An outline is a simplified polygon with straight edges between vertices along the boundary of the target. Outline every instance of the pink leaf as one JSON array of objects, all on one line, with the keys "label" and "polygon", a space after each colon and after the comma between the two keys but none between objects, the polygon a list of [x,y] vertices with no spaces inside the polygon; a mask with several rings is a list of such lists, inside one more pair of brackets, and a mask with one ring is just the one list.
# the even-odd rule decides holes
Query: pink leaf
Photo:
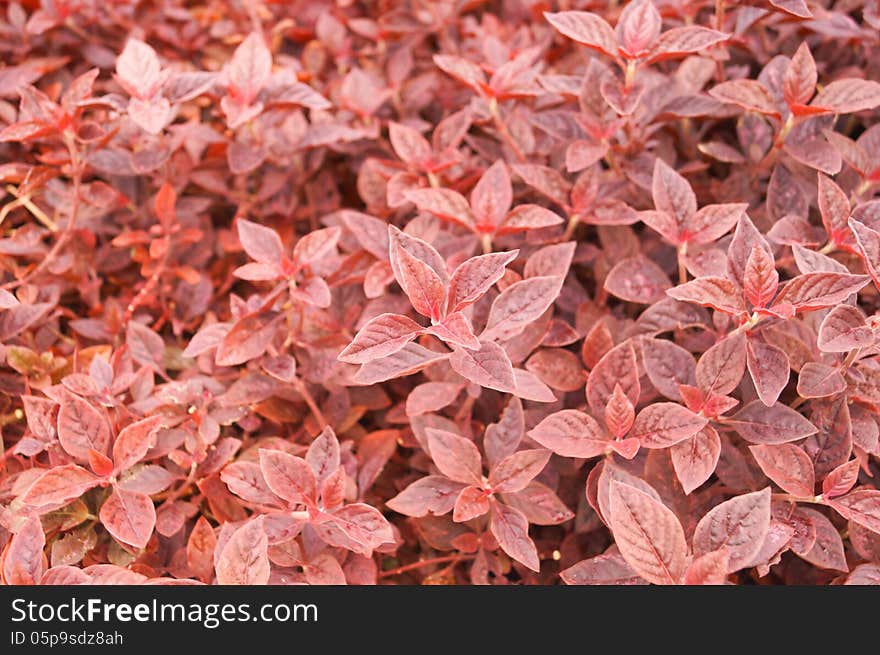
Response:
[{"label": "pink leaf", "polygon": [[532,322],[542,315],[554,302],[561,288],[563,279],[555,276],[538,276],[522,280],[507,287],[492,303],[485,329],[481,336],[481,340],[499,340],[508,339],[519,334]]},{"label": "pink leaf", "polygon": [[426,432],[428,439],[428,445],[431,457],[438,469],[447,477],[457,482],[478,486],[482,486],[482,465],[479,451],[473,442],[460,436],[447,431],[429,428]]},{"label": "pink leaf", "polygon": [[495,233],[503,235],[554,226],[563,223],[564,219],[556,213],[539,205],[533,204],[521,204],[514,208],[506,217]]},{"label": "pink leaf", "polygon": [[61,504],[80,497],[85,492],[101,483],[101,479],[85,469],[75,464],[66,464],[49,469],[40,476],[28,489],[22,498],[26,504],[38,507]]},{"label": "pink leaf", "polygon": [[311,469],[319,486],[340,467],[340,447],[336,435],[330,426],[326,426],[322,431],[312,442],[304,459]]},{"label": "pink leaf", "polygon": [[757,338],[747,338],[746,343],[747,366],[759,397],[762,402],[769,407],[775,404],[788,382],[790,371],[788,358],[784,351],[777,347],[762,341]]},{"label": "pink leaf", "polygon": [[821,108],[837,114],[852,113],[872,109],[880,105],[880,83],[873,81],[852,78],[833,81],[822,89],[813,100],[811,106]]},{"label": "pink leaf", "polygon": [[458,522],[465,522],[482,516],[490,512],[489,494],[480,488],[475,486],[466,486],[461,492],[456,500],[453,512],[453,521]]},{"label": "pink leaf", "polygon": [[739,219],[744,213],[748,206],[746,203],[707,204],[683,221],[681,242],[697,245],[703,245],[712,243],[727,233],[737,224]]},{"label": "pink leaf", "polygon": [[499,280],[503,277],[507,265],[516,259],[519,251],[515,250],[507,252],[497,252],[470,258],[457,267],[450,278],[448,296],[448,309],[450,313],[459,311],[472,304],[480,298]]},{"label": "pink leaf", "polygon": [[239,239],[246,253],[253,259],[258,262],[269,265],[280,266],[283,256],[283,246],[280,238],[275,230],[239,217],[236,222]]},{"label": "pink leaf", "polygon": [[757,308],[763,308],[771,302],[778,288],[779,276],[775,268],[774,258],[764,249],[756,246],[752,250],[747,261],[743,277],[743,292],[750,303]]},{"label": "pink leaf", "polygon": [[63,449],[73,457],[81,461],[88,461],[89,450],[93,449],[102,454],[106,453],[110,444],[111,437],[110,428],[104,415],[85,400],[71,393],[65,393],[58,415],[58,438]]},{"label": "pink leaf", "polygon": [[490,525],[490,530],[497,540],[499,545],[510,557],[536,572],[540,570],[540,562],[535,545],[528,535],[528,522],[522,512],[497,501],[493,501]]},{"label": "pink leaf", "polygon": [[701,277],[668,290],[667,294],[674,299],[685,302],[690,302],[715,309],[724,313],[736,315],[746,310],[740,288],[733,282],[724,278],[716,277]]},{"label": "pink leaf", "polygon": [[716,551],[712,551],[694,559],[685,573],[684,584],[689,585],[725,585],[729,567],[729,555],[726,547]]},{"label": "pink leaf", "polygon": [[46,559],[43,552],[45,545],[45,537],[40,519],[36,516],[30,516],[12,537],[2,560],[3,568],[3,579],[6,585],[38,585],[46,568]]},{"label": "pink leaf", "polygon": [[270,575],[270,565],[268,555],[268,540],[264,527],[264,517],[259,517],[246,523],[235,531],[223,547],[216,564],[217,583],[221,585],[264,585],[268,583]]},{"label": "pink leaf", "polygon": [[479,230],[493,232],[501,225],[512,203],[513,193],[508,170],[503,160],[498,160],[487,169],[475,186],[470,196],[470,204],[476,225]]},{"label": "pink leaf", "polygon": [[635,352],[631,343],[627,341],[617,346],[604,355],[593,368],[587,381],[585,393],[590,407],[595,415],[602,415],[615,387],[618,383],[626,396],[634,406],[638,403],[639,397],[641,391],[639,381]]},{"label": "pink leaf", "polygon": [[229,93],[237,103],[246,106],[251,104],[268,81],[271,75],[272,63],[272,56],[262,36],[256,32],[252,32],[236,49],[231,60],[226,67],[226,74],[229,86]]},{"label": "pink leaf", "polygon": [[674,218],[680,226],[697,212],[697,204],[695,195],[688,181],[661,159],[657,158],[654,165],[652,183],[652,197],[656,209]]},{"label": "pink leaf", "polygon": [[669,29],[661,35],[649,54],[648,62],[654,62],[672,58],[677,58],[687,54],[699,52],[716,44],[726,41],[729,37],[725,34],[708,28],[694,26]]},{"label": "pink leaf", "polygon": [[616,26],[616,35],[625,56],[638,57],[652,46],[660,35],[661,29],[661,18],[659,13],[651,0],[639,0],[627,4],[621,13]]},{"label": "pink leaf", "polygon": [[728,572],[734,572],[750,564],[761,549],[765,537],[769,529],[771,516],[770,497],[770,488],[767,487],[760,491],[741,495],[721,503],[712,509],[700,520],[695,529],[693,537],[693,549],[697,556],[724,548],[727,549],[729,557]]},{"label": "pink leaf", "polygon": [[692,412],[684,407],[675,403],[662,402],[650,405],[643,409],[637,416],[628,436],[638,439],[644,448],[666,448],[691,437],[697,433],[707,425],[707,419]]},{"label": "pink leaf", "polygon": [[673,467],[685,493],[689,494],[708,480],[714,472],[718,462],[721,449],[721,444],[719,436],[715,429],[708,425],[693,436],[674,445],[670,449]]},{"label": "pink leaf", "polygon": [[880,534],[880,490],[866,488],[856,490],[829,503],[834,509],[853,522],[875,533]]},{"label": "pink leaf", "polygon": [[[392,226],[390,230],[390,261],[397,281],[408,297],[414,308],[417,312],[434,320],[439,320],[442,314],[446,295],[445,281],[429,263],[417,257],[402,245],[401,232]],[[419,246],[433,250],[427,243],[408,237],[414,241],[419,241]]]},{"label": "pink leaf", "polygon": [[815,63],[807,43],[803,42],[793,56],[783,76],[782,85],[783,96],[787,104],[791,107],[798,105],[807,105],[814,93],[818,77]]},{"label": "pink leaf", "polygon": [[639,575],[654,584],[678,584],[685,573],[687,548],[684,532],[679,521],[667,507],[644,492],[619,482],[612,482],[610,490],[610,514],[608,518],[618,547],[625,560]]},{"label": "pink leaf", "polygon": [[547,450],[537,449],[519,451],[509,455],[492,468],[488,480],[489,487],[496,493],[508,493],[521,491],[542,471],[548,462],[552,453]]},{"label": "pink leaf", "polygon": [[315,504],[317,495],[317,482],[314,472],[307,462],[302,458],[277,450],[259,449],[259,465],[266,483],[273,493],[292,504],[300,503],[307,504]]},{"label": "pink leaf", "polygon": [[814,496],[815,476],[812,461],[803,449],[792,444],[780,444],[776,445],[756,445],[748,447],[763,472],[774,482],[786,492],[799,497],[810,497]]},{"label": "pink leaf", "polygon": [[454,190],[441,188],[431,188],[429,189],[413,189],[405,192],[405,198],[417,206],[420,211],[432,213],[437,217],[469,229],[473,228],[474,221],[467,200],[460,194]]},{"label": "pink leaf", "polygon": [[415,165],[421,165],[431,157],[432,149],[427,140],[417,130],[405,125],[391,121],[389,125],[389,139],[395,152],[402,161]]},{"label": "pink leaf", "polygon": [[129,94],[144,99],[148,99],[154,96],[160,88],[162,83],[161,65],[154,49],[146,43],[137,39],[129,39],[126,44],[116,63],[116,71],[117,79]]},{"label": "pink leaf", "polygon": [[672,286],[670,280],[663,270],[647,257],[637,256],[619,261],[609,272],[604,283],[604,289],[611,294],[626,301],[644,304],[651,304],[663,298],[667,290]]},{"label": "pink leaf", "polygon": [[394,511],[408,516],[421,517],[430,513],[438,515],[446,514],[453,509],[456,499],[465,485],[441,476],[432,475],[417,480],[385,504]]},{"label": "pink leaf", "polygon": [[771,116],[779,116],[779,112],[774,99],[769,90],[760,82],[756,80],[740,79],[720,83],[708,91],[710,95],[720,101],[737,105],[747,110]]},{"label": "pink leaf", "polygon": [[866,323],[864,314],[861,310],[850,305],[839,305],[828,312],[819,327],[817,345],[822,352],[846,352],[871,345],[874,340],[873,330]]},{"label": "pink leaf", "polygon": [[590,416],[582,412],[568,409],[559,411],[545,418],[536,426],[528,432],[528,436],[541,445],[564,457],[590,458],[605,453],[609,445],[609,440],[597,422]]},{"label": "pink leaf", "polygon": [[840,304],[871,281],[868,276],[826,272],[804,274],[794,278],[785,285],[776,300],[775,305],[789,303],[799,312],[810,311]]},{"label": "pink leaf", "polygon": [[832,396],[845,391],[847,387],[847,383],[842,372],[838,367],[816,362],[808,362],[803,365],[799,374],[797,389],[799,395],[804,398],[822,398]]},{"label": "pink leaf", "polygon": [[423,330],[422,326],[404,315],[386,313],[378,316],[367,322],[358,332],[353,340],[338,356],[339,361],[355,364],[364,364],[373,360],[388,356],[400,350],[418,336]]},{"label": "pink leaf", "polygon": [[618,53],[617,39],[614,31],[607,22],[596,14],[579,11],[565,11],[556,13],[545,12],[544,16],[550,24],[565,36],[581,44],[604,53],[612,57],[616,57]]},{"label": "pink leaf", "polygon": [[706,351],[697,362],[695,375],[698,385],[706,395],[726,395],[737,387],[745,371],[747,355],[746,350],[746,339],[742,332],[735,332],[720,340]]},{"label": "pink leaf", "polygon": [[824,498],[829,499],[845,494],[854,486],[858,479],[860,468],[858,459],[854,459],[842,464],[831,471],[824,479],[822,485],[822,494]]},{"label": "pink leaf", "polygon": [[450,366],[460,375],[472,382],[481,386],[508,393],[516,392],[517,384],[512,365],[509,358],[503,348],[494,342],[487,341],[480,344],[480,350],[469,350],[462,348],[455,348],[449,359]]},{"label": "pink leaf", "polygon": [[155,415],[127,425],[119,432],[113,446],[113,457],[114,467],[117,472],[127,470],[142,460],[155,442],[155,433],[162,425],[164,418],[160,415]]},{"label": "pink leaf", "polygon": [[100,509],[99,516],[103,525],[114,538],[121,542],[139,549],[144,549],[149,541],[156,523],[156,512],[152,500],[145,494],[116,487],[110,497],[105,500]]},{"label": "pink leaf", "polygon": [[807,507],[798,506],[795,513],[810,521],[815,530],[816,536],[814,543],[809,550],[803,553],[796,553],[804,560],[820,568],[845,572],[849,571],[846,558],[844,545],[840,534],[831,521],[824,515],[818,511]]},{"label": "pink leaf", "polygon": [[474,334],[470,321],[463,312],[455,312],[448,315],[438,323],[424,329],[424,333],[434,335],[452,347],[459,346],[472,350],[477,350],[481,349],[481,343]]},{"label": "pink leaf", "polygon": [[818,429],[799,413],[787,406],[777,403],[769,408],[760,401],[754,401],[748,404],[729,420],[725,421],[730,425],[746,440],[755,444],[765,444],[774,445],[796,441],[816,433]]},{"label": "pink leaf", "polygon": [[235,366],[259,357],[265,352],[274,336],[280,315],[276,312],[258,312],[246,315],[238,320],[227,333],[218,346],[215,356],[215,362],[220,366]]}]

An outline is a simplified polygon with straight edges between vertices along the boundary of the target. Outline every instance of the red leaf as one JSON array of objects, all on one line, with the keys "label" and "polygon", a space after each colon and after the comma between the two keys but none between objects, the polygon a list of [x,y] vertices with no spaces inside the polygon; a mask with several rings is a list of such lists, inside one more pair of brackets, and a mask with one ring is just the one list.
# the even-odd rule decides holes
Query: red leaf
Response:
[{"label": "red leaf", "polygon": [[838,512],[851,521],[875,533],[880,534],[880,490],[866,488],[856,490],[829,503]]},{"label": "red leaf", "polygon": [[618,547],[625,560],[639,575],[654,584],[678,584],[685,573],[687,549],[684,532],[679,521],[668,508],[644,492],[619,482],[612,482],[610,489],[610,514],[608,518]]},{"label": "red leaf", "polygon": [[807,507],[797,506],[796,513],[801,517],[809,520],[815,530],[816,538],[811,548],[803,553],[797,553],[801,558],[810,563],[821,568],[845,572],[849,570],[846,560],[844,545],[839,533],[830,520],[818,511]]},{"label": "red leaf", "polygon": [[775,268],[774,258],[764,249],[756,246],[752,250],[747,261],[743,277],[743,291],[747,300],[756,308],[763,308],[771,302],[778,289],[779,276]]},{"label": "red leaf", "polygon": [[621,13],[616,26],[616,34],[624,56],[636,57],[648,50],[655,42],[661,33],[661,18],[659,13],[651,0],[639,0],[627,4]]},{"label": "red leaf", "polygon": [[120,431],[113,446],[113,457],[114,467],[117,472],[125,471],[141,461],[155,442],[155,434],[157,429],[161,427],[163,420],[162,415],[155,415],[130,424]]},{"label": "red leaf", "polygon": [[797,389],[799,395],[804,398],[820,398],[832,396],[845,391],[848,386],[842,372],[838,367],[816,362],[808,362],[803,365],[799,374]]},{"label": "red leaf", "polygon": [[340,447],[336,435],[331,427],[326,426],[310,445],[305,457],[305,460],[311,469],[319,485],[340,468]]},{"label": "red leaf", "polygon": [[657,158],[654,165],[652,183],[652,197],[656,209],[670,216],[674,217],[678,225],[682,225],[696,213],[697,209],[696,197],[688,181],[661,159]]},{"label": "red leaf", "polygon": [[760,82],[755,80],[741,79],[721,83],[709,90],[709,94],[720,101],[737,105],[747,110],[776,117],[780,114],[775,101],[769,90]]},{"label": "red leaf", "polygon": [[220,366],[235,366],[260,357],[265,351],[274,336],[280,315],[276,312],[257,312],[247,315],[236,322],[219,344],[215,356],[215,363]]},{"label": "red leaf", "polygon": [[156,512],[152,500],[145,494],[116,487],[110,497],[105,500],[100,509],[99,516],[103,525],[116,540],[139,549],[144,549],[149,541],[156,523]]},{"label": "red leaf", "polygon": [[706,395],[727,395],[737,387],[745,371],[747,355],[746,350],[746,339],[742,332],[735,332],[720,340],[705,352],[697,362],[695,374],[698,385]]},{"label": "red leaf", "polygon": [[664,271],[651,260],[643,256],[636,256],[619,261],[609,272],[604,283],[605,290],[617,297],[630,302],[645,304],[651,304],[663,298],[666,292],[672,285]]},{"label": "red leaf", "polygon": [[187,541],[186,550],[186,557],[187,565],[195,577],[199,578],[202,582],[209,583],[213,575],[213,568],[214,554],[217,544],[217,539],[213,528],[205,517],[201,516],[196,522]]},{"label": "red leaf", "polygon": [[490,511],[489,494],[478,487],[472,486],[466,486],[461,492],[456,500],[453,512],[453,521],[458,522],[466,522],[484,515]]},{"label": "red leaf", "polygon": [[634,406],[626,396],[619,384],[616,385],[605,409],[604,416],[605,423],[612,436],[619,439],[628,433],[633,424],[635,417]]},{"label": "red leaf", "polygon": [[683,584],[690,585],[723,585],[726,581],[729,564],[729,555],[726,547],[695,558],[686,571]]},{"label": "red leaf", "polygon": [[473,333],[473,329],[467,316],[461,312],[455,312],[448,315],[438,323],[424,329],[424,333],[433,335],[439,338],[452,347],[459,346],[472,350],[479,350],[481,347],[481,343]]},{"label": "red leaf", "polygon": [[677,58],[687,54],[699,52],[716,44],[726,41],[729,37],[725,34],[708,28],[694,26],[671,29],[663,33],[651,50],[647,61],[650,63],[672,58]]},{"label": "red leaf", "polygon": [[741,495],[721,503],[712,509],[700,520],[695,529],[693,537],[694,552],[697,556],[724,548],[727,549],[729,557],[728,572],[733,572],[749,565],[761,549],[765,537],[769,530],[771,514],[770,499],[770,487],[760,491]]},{"label": "red leaf", "polygon": [[[434,320],[439,320],[442,315],[446,295],[445,282],[430,263],[418,258],[402,245],[400,231],[390,225],[390,261],[396,279],[417,312]],[[417,242],[420,248],[434,250],[429,244],[411,237],[406,239]]]},{"label": "red leaf", "polygon": [[416,205],[420,211],[431,213],[442,219],[469,229],[473,228],[474,223],[469,204],[463,196],[454,190],[441,188],[431,188],[429,189],[413,189],[405,192],[406,199]]},{"label": "red leaf", "polygon": [[775,305],[789,303],[799,312],[815,310],[840,304],[871,281],[868,276],[826,272],[804,274],[794,278],[784,286],[777,299]]}]

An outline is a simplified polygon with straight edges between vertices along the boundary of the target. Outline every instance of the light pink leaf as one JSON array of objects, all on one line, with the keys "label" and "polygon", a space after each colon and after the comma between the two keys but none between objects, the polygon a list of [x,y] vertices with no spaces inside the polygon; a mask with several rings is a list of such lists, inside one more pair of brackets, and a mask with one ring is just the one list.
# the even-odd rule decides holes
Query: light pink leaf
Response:
[{"label": "light pink leaf", "polygon": [[428,428],[426,432],[428,439],[428,446],[431,457],[438,469],[447,477],[456,482],[478,486],[482,486],[482,460],[479,451],[473,442],[456,434],[443,430]]},{"label": "light pink leaf", "polygon": [[685,574],[684,585],[723,585],[726,581],[729,564],[729,555],[726,548],[723,548],[703,555],[694,559],[689,566]]},{"label": "light pink leaf", "polygon": [[281,502],[268,486],[259,465],[255,462],[239,460],[231,463],[224,467],[221,473],[221,479],[227,486],[231,492],[249,502],[270,505],[277,505]]},{"label": "light pink leaf", "polygon": [[729,557],[728,572],[734,572],[750,564],[761,549],[770,525],[771,512],[770,501],[771,497],[770,488],[767,487],[760,491],[741,495],[721,503],[713,508],[700,520],[695,529],[693,537],[694,554],[698,556],[723,548],[727,549]]},{"label": "light pink leaf", "polygon": [[689,26],[670,29],[663,33],[649,53],[648,62],[655,62],[667,59],[680,57],[687,54],[699,52],[728,39],[726,34],[708,28],[696,26]]},{"label": "light pink leaf", "polygon": [[784,286],[774,305],[789,303],[799,312],[810,311],[840,304],[871,281],[869,276],[827,272],[818,272],[800,275],[792,279]]},{"label": "light pink leaf", "polygon": [[455,312],[448,315],[439,322],[424,329],[424,333],[434,335],[452,347],[459,346],[472,350],[477,350],[481,349],[481,343],[474,334],[470,321],[463,312]]},{"label": "light pink leaf", "polygon": [[592,49],[602,52],[612,57],[616,57],[618,53],[617,39],[614,31],[608,23],[596,14],[580,11],[565,11],[556,13],[545,12],[544,16],[551,25],[565,36]]},{"label": "light pink leaf", "polygon": [[481,343],[479,350],[470,350],[462,348],[455,348],[449,359],[449,363],[452,369],[469,381],[484,387],[508,393],[514,393],[517,388],[517,383],[513,368],[509,358],[502,347],[491,341],[486,341]]},{"label": "light pink leaf", "polygon": [[880,287],[880,233],[852,217],[848,220],[848,224],[853,233],[857,246],[859,252],[864,260],[865,266],[876,286]]},{"label": "light pink leaf", "polygon": [[292,254],[298,268],[303,268],[309,265],[319,262],[333,252],[342,234],[341,228],[337,226],[312,231],[302,237],[296,242]]},{"label": "light pink leaf", "polygon": [[71,393],[65,393],[58,415],[58,437],[61,445],[68,454],[81,461],[88,461],[89,450],[93,449],[101,454],[105,454],[110,444],[111,438],[110,428],[104,415],[85,400]]},{"label": "light pink leaf", "polygon": [[275,495],[291,503],[315,504],[317,495],[317,481],[314,473],[308,463],[303,459],[278,450],[259,449],[259,461],[260,469],[267,485]]},{"label": "light pink leaf", "polygon": [[326,551],[318,555],[308,562],[303,568],[308,584],[313,585],[346,585],[346,577],[342,567],[336,557]]},{"label": "light pink leaf", "polygon": [[555,276],[539,276],[524,279],[509,286],[493,301],[485,329],[481,336],[481,341],[510,339],[519,334],[532,322],[542,315],[554,302],[562,286],[563,278]]},{"label": "light pink leaf", "polygon": [[854,486],[858,479],[860,468],[859,459],[853,459],[833,469],[824,479],[822,485],[822,494],[824,498],[829,499],[845,494]]},{"label": "light pink leaf", "polygon": [[685,493],[689,494],[708,480],[715,470],[720,456],[721,444],[719,435],[712,426],[707,425],[694,435],[672,446],[670,451],[673,467]]},{"label": "light pink leaf", "polygon": [[451,404],[458,396],[464,387],[464,383],[448,382],[426,382],[413,388],[406,400],[406,413],[409,418],[437,411]]},{"label": "light pink leaf", "polygon": [[118,472],[126,470],[141,461],[155,442],[155,432],[162,425],[164,418],[160,415],[154,415],[128,425],[119,432],[113,446],[113,455],[114,469]]},{"label": "light pink leaf", "polygon": [[528,535],[528,522],[522,512],[497,501],[493,501],[490,525],[490,530],[497,540],[499,545],[510,557],[536,572],[540,570],[540,562],[535,545]]},{"label": "light pink leaf", "polygon": [[656,209],[675,218],[676,222],[681,225],[693,216],[697,210],[696,196],[687,180],[660,158],[656,158],[654,165],[652,183],[652,197]]},{"label": "light pink leaf", "polygon": [[149,99],[156,94],[162,84],[161,66],[155,50],[149,45],[137,39],[132,38],[128,40],[116,63],[116,75],[120,83],[130,95],[145,99]]},{"label": "light pink leaf", "polygon": [[486,515],[490,510],[489,494],[481,488],[474,486],[466,486],[461,492],[456,500],[453,512],[453,521],[458,522],[465,522]]},{"label": "light pink leaf", "polygon": [[513,192],[508,170],[503,160],[496,160],[484,173],[473,189],[470,199],[470,205],[477,228],[483,231],[495,231],[503,221],[512,204]]},{"label": "light pink leaf", "polygon": [[812,461],[803,449],[792,444],[780,444],[776,445],[755,445],[748,447],[763,472],[774,482],[787,493],[800,497],[810,497],[814,496],[815,476]]},{"label": "light pink leaf", "polygon": [[22,498],[23,502],[32,506],[39,507],[66,503],[81,496],[85,492],[101,483],[101,479],[89,471],[75,464],[68,464],[50,468],[40,476],[28,489]]},{"label": "light pink leaf", "polygon": [[727,233],[737,224],[739,219],[744,213],[748,206],[746,203],[726,203],[724,204],[710,204],[701,208],[683,222],[681,229],[681,241],[688,244],[701,245],[712,243]]},{"label": "light pink leaf", "polygon": [[271,228],[240,218],[236,222],[239,239],[246,253],[257,262],[270,265],[280,265],[283,257],[283,245],[277,232]]},{"label": "light pink leaf", "polygon": [[626,5],[618,20],[615,31],[624,56],[637,57],[650,48],[661,34],[661,18],[659,13],[651,0],[637,0]]},{"label": "light pink leaf", "polygon": [[686,569],[687,546],[683,529],[675,515],[664,505],[642,491],[619,482],[612,482],[610,489],[610,514],[608,518],[617,545],[628,564],[642,577],[654,584],[676,584],[680,582]]},{"label": "light pink leaf", "polygon": [[315,530],[321,539],[330,545],[353,551],[370,558],[374,550],[385,543],[393,542],[394,538],[391,526],[378,510],[371,506],[361,503],[352,503],[338,509],[328,516],[328,521],[314,525]]},{"label": "light pink leaf", "polygon": [[822,398],[832,396],[845,391],[847,387],[847,383],[840,368],[818,362],[808,362],[803,365],[799,374],[797,388],[798,394],[804,398]]},{"label": "light pink leaf", "polygon": [[753,247],[748,259],[743,276],[743,292],[746,298],[755,308],[763,308],[771,302],[778,289],[779,275],[775,268],[775,262],[772,256],[765,250],[759,247]]},{"label": "light pink leaf", "polygon": [[146,494],[117,487],[102,505],[98,516],[102,524],[113,537],[121,542],[139,549],[144,549],[149,541],[156,523],[156,512],[152,500]]},{"label": "light pink leaf", "polygon": [[779,116],[779,112],[772,94],[762,83],[756,80],[740,79],[720,83],[708,91],[710,95],[720,101],[737,105],[747,110],[771,116]]},{"label": "light pink leaf", "polygon": [[364,364],[373,360],[388,356],[400,350],[418,336],[423,330],[422,326],[406,316],[396,314],[384,313],[370,320],[360,329],[353,340],[338,356],[339,361],[355,364]]},{"label": "light pink leaf", "polygon": [[872,109],[880,105],[880,83],[873,81],[853,78],[833,81],[822,89],[813,100],[811,106],[821,108],[837,114],[852,113]]},{"label": "light pink leaf", "polygon": [[3,569],[3,580],[6,585],[38,585],[46,569],[46,559],[43,552],[45,545],[45,537],[40,519],[36,516],[30,516],[12,537],[2,559]]},{"label": "light pink leaf", "polygon": [[503,499],[506,504],[522,512],[530,523],[540,525],[557,525],[574,518],[574,515],[551,489],[537,481],[531,481],[523,490],[513,493],[504,494]]},{"label": "light pink leaf", "polygon": [[542,471],[548,462],[552,453],[548,450],[538,449],[531,449],[516,452],[506,457],[493,467],[488,478],[489,487],[496,493],[508,493],[521,491]]},{"label": "light pink leaf", "polygon": [[869,346],[875,341],[873,331],[866,323],[865,316],[861,310],[850,305],[839,305],[828,312],[819,327],[817,345],[822,352],[844,352]]},{"label": "light pink leaf", "polygon": [[762,402],[769,407],[775,404],[789,380],[790,367],[788,358],[784,351],[773,345],[756,338],[747,338],[746,343],[747,366],[759,397]]},{"label": "light pink leaf", "polygon": [[[390,225],[390,261],[396,279],[418,313],[438,321],[442,314],[446,295],[445,281],[429,263],[417,257],[402,245],[401,232]],[[409,236],[408,240],[419,241],[419,246],[433,250],[431,245]]]},{"label": "light pink leaf", "polygon": [[830,520],[823,514],[816,510],[807,507],[797,506],[796,513],[810,521],[815,529],[816,538],[811,548],[806,553],[796,553],[804,560],[820,568],[845,572],[849,571],[846,559],[844,544],[838,531]]},{"label": "light pink leaf", "polygon": [[567,409],[556,412],[545,418],[536,426],[528,432],[528,436],[541,445],[564,457],[591,458],[602,454],[609,448],[609,439],[597,422],[591,416],[576,410]]},{"label": "light pink leaf", "polygon": [[496,231],[497,235],[502,235],[554,226],[563,223],[564,219],[556,213],[539,205],[533,204],[521,204],[514,208],[506,217]]},{"label": "light pink leaf", "polygon": [[643,304],[651,304],[663,298],[666,292],[672,285],[666,273],[650,259],[642,255],[621,260],[609,271],[604,283],[604,289],[611,294],[626,301]]},{"label": "light pink leaf", "polygon": [[875,533],[880,534],[880,490],[864,488],[856,490],[829,503],[834,509],[853,522]]},{"label": "light pink leaf", "polygon": [[741,289],[733,282],[727,279],[719,277],[701,277],[668,290],[667,294],[674,299],[685,302],[690,302],[715,309],[724,313],[736,315],[746,310]]},{"label": "light pink leaf", "polygon": [[789,106],[806,105],[813,96],[818,78],[815,63],[807,43],[803,42],[793,56],[784,74],[782,82],[782,90],[784,99]]},{"label": "light pink leaf", "polygon": [[683,384],[692,386],[696,384],[696,368],[693,355],[687,350],[673,342],[665,339],[647,339],[642,342],[642,358],[647,376],[656,390],[669,399],[677,401],[683,400],[679,390],[679,385]]},{"label": "light pink leaf", "polygon": [[432,213],[439,218],[462,226],[469,229],[473,229],[474,221],[467,200],[460,194],[454,190],[441,188],[428,188],[424,189],[413,189],[405,192],[405,198],[414,204],[420,211]]},{"label": "light pink leaf", "polygon": [[763,444],[774,445],[796,441],[816,433],[818,429],[798,412],[785,405],[778,403],[769,408],[760,401],[754,401],[748,404],[730,419],[725,422],[732,426],[746,440],[754,444]]},{"label": "light pink leaf", "polygon": [[215,355],[215,363],[221,366],[234,366],[242,364],[259,357],[265,352],[274,336],[280,315],[276,312],[262,312],[258,311],[247,315],[238,320],[221,341]]},{"label": "light pink leaf", "polygon": [[437,515],[445,514],[452,510],[458,496],[465,485],[449,479],[443,476],[431,475],[415,481],[393,498],[387,502],[386,506],[394,511],[408,516],[419,517],[425,516],[430,513]]},{"label": "light pink leaf", "polygon": [[497,252],[470,258],[457,267],[450,278],[447,305],[450,313],[459,311],[472,304],[485,294],[495,283],[503,277],[507,265],[516,259],[519,249],[507,252]]},{"label": "light pink leaf", "polygon": [[388,356],[363,364],[352,380],[356,383],[362,385],[371,385],[391,379],[414,373],[429,365],[449,358],[449,353],[430,350],[414,343],[409,343],[399,351]]},{"label": "light pink leaf", "polygon": [[708,424],[707,419],[694,413],[682,406],[675,403],[662,402],[649,405],[639,412],[629,432],[630,437],[638,439],[644,448],[664,448],[674,445],[695,435]]},{"label": "light pink leaf", "polygon": [[559,575],[567,585],[640,585],[648,584],[626,563],[615,547],[603,554],[584,560],[562,571]]},{"label": "light pink leaf", "polygon": [[246,106],[251,104],[268,81],[271,75],[272,63],[272,56],[262,36],[256,32],[252,32],[236,49],[231,60],[227,66],[226,71],[230,94],[238,104]]},{"label": "light pink leaf", "polygon": [[261,516],[246,523],[235,531],[223,547],[216,564],[217,583],[221,585],[264,585],[268,583],[270,575],[270,565],[268,555],[268,538],[264,528],[264,518]]},{"label": "light pink leaf", "polygon": [[483,447],[490,467],[496,465],[500,460],[516,451],[524,435],[525,427],[523,408],[522,403],[519,398],[513,396],[507,403],[498,421],[487,426],[484,434]]},{"label": "light pink leaf", "polygon": [[746,350],[746,339],[742,332],[735,332],[720,340],[706,351],[697,362],[695,375],[698,385],[705,394],[724,395],[728,394],[737,387],[745,371],[747,355]]},{"label": "light pink leaf", "polygon": [[392,121],[389,124],[389,140],[397,156],[404,162],[418,166],[427,161],[431,156],[432,148],[426,139],[416,130],[406,125]]},{"label": "light pink leaf", "polygon": [[330,426],[326,426],[318,436],[311,443],[306,453],[305,460],[311,469],[319,485],[323,484],[340,466],[340,446],[336,435]]},{"label": "light pink leaf", "polygon": [[635,352],[631,343],[627,341],[617,346],[604,355],[593,368],[588,378],[585,391],[587,400],[591,409],[595,415],[602,416],[615,387],[618,383],[626,396],[635,407],[638,402],[641,391]]}]

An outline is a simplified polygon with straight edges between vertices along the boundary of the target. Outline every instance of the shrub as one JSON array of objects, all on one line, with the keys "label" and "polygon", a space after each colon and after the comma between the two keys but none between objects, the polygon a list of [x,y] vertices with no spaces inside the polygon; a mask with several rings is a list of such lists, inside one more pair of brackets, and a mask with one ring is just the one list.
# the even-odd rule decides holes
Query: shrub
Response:
[{"label": "shrub", "polygon": [[566,584],[862,584],[880,581],[880,322],[877,317],[880,264],[880,16],[876,2],[454,2],[115,2],[26,0],[5,5],[0,76],[0,327],[3,460],[0,475],[0,571],[6,584],[140,583]]}]

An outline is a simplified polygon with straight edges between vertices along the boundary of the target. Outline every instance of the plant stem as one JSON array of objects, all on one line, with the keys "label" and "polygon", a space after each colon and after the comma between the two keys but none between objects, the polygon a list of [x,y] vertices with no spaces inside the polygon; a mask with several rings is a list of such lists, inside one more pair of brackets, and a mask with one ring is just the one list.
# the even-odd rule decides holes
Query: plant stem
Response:
[{"label": "plant stem", "polygon": [[444,556],[419,561],[393,569],[379,573],[379,578],[385,578],[390,577],[428,566],[449,563],[454,565],[461,561],[467,561],[475,558],[475,555],[469,555],[458,554],[454,555]]},{"label": "plant stem", "polygon": [[495,126],[505,144],[510,148],[519,163],[525,163],[527,160],[519,145],[517,144],[500,115],[497,100],[493,97],[489,102],[490,112]]}]

